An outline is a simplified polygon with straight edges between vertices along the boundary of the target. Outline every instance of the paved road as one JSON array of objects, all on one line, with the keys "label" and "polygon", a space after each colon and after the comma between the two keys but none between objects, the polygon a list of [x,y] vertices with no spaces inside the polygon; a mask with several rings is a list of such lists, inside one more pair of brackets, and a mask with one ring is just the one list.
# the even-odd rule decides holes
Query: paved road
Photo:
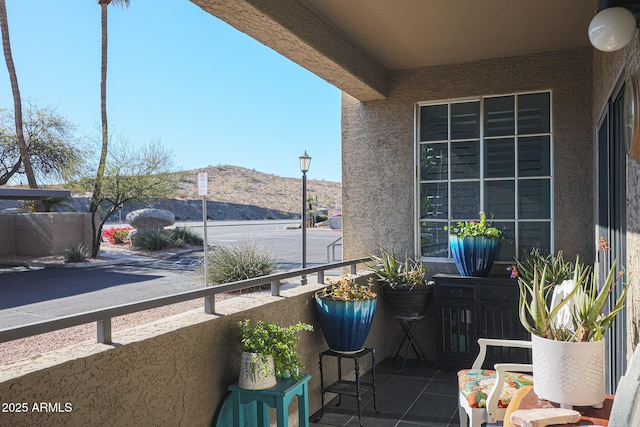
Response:
[{"label": "paved road", "polygon": [[[198,270],[201,254],[195,253],[166,258],[162,260],[148,259],[115,265],[77,269],[46,269],[42,268],[3,270],[0,274],[0,329],[80,312],[166,295],[203,286]],[[301,251],[301,230],[284,230],[285,224],[278,221],[252,221],[219,223],[210,224],[208,230],[208,244],[237,242],[243,240],[251,240],[262,246],[270,249],[279,262],[282,270],[300,267]],[[326,246],[340,237],[340,233],[329,229],[308,229],[307,236],[308,266],[323,264],[327,261]],[[196,231],[202,233],[202,224],[181,224],[192,227]],[[342,256],[338,249],[337,256]]]}]

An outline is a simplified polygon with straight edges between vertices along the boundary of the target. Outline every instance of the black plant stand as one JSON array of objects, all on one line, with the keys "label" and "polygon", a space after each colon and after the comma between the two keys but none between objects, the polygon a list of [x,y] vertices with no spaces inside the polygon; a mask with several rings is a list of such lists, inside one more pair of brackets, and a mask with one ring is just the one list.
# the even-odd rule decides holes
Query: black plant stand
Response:
[{"label": "black plant stand", "polygon": [[[357,409],[360,426],[362,427],[361,410],[361,394],[370,389],[373,391],[373,405],[376,413],[380,413],[376,405],[376,386],[375,363],[375,348],[365,348],[355,353],[341,353],[331,350],[327,350],[319,354],[321,388],[322,396],[322,403],[320,419],[324,416],[325,397],[325,393],[330,392],[338,395],[338,407],[341,403],[342,394],[356,397],[357,403]],[[323,357],[332,357],[337,358],[338,377],[337,381],[325,387],[324,383],[323,368]],[[360,372],[359,361],[362,357],[371,354],[372,368],[372,383],[362,382],[360,379],[361,374]],[[354,360],[355,381],[350,381],[342,379],[342,373],[341,362],[342,358]]]},{"label": "black plant stand", "polygon": [[394,357],[394,360],[400,357],[400,353],[406,341],[408,341],[406,348],[402,357],[403,359],[401,369],[403,369],[410,349],[412,348],[418,360],[427,360],[416,338],[415,333],[420,323],[424,318],[426,316],[408,317],[396,316],[395,318],[399,323],[403,331],[404,335]]}]

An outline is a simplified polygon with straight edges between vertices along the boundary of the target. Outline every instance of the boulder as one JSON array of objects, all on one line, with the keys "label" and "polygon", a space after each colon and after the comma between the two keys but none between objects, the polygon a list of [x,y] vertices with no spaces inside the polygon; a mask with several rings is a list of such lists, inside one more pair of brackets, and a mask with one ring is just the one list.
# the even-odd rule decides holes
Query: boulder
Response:
[{"label": "boulder", "polygon": [[126,222],[134,228],[138,230],[151,229],[155,228],[160,229],[175,224],[175,217],[173,213],[166,210],[148,208],[133,211],[126,215]]}]

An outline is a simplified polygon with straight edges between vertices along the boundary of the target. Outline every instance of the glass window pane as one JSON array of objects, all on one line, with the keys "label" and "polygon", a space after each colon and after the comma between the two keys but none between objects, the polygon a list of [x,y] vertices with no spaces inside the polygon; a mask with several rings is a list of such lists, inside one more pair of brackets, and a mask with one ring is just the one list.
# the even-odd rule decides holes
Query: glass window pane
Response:
[{"label": "glass window pane", "polygon": [[550,136],[539,136],[533,137],[519,138],[518,143],[518,174],[520,177],[541,176],[551,176]]},{"label": "glass window pane", "polygon": [[485,161],[484,166],[485,176],[488,178],[515,177],[515,145],[513,137],[504,139],[499,139],[485,140]]},{"label": "glass window pane", "polygon": [[427,183],[420,186],[421,191],[420,198],[420,219],[448,219],[448,183]]},{"label": "glass window pane", "polygon": [[526,94],[518,96],[518,134],[521,135],[527,134],[550,133],[550,93],[546,92],[547,93]]},{"label": "glass window pane", "polygon": [[427,180],[446,180],[448,177],[448,160],[447,143],[434,143],[430,144],[420,144],[420,179],[424,181]]},{"label": "glass window pane", "polygon": [[496,219],[515,219],[515,180],[508,180],[504,181],[485,181],[485,212],[489,218],[492,217]]},{"label": "glass window pane", "polygon": [[448,139],[448,104],[443,104],[439,105],[422,106],[420,109],[420,141],[439,141]]},{"label": "glass window pane", "polygon": [[514,105],[514,96],[504,96],[506,97],[485,98],[484,127],[484,132],[485,136],[500,136],[515,135]]},{"label": "glass window pane", "polygon": [[534,180],[518,180],[518,213],[520,219],[550,219],[550,179],[538,179]]},{"label": "glass window pane", "polygon": [[437,257],[448,258],[448,232],[443,229],[446,223],[440,222],[421,222],[420,233],[421,256],[426,257]]},{"label": "glass window pane", "polygon": [[539,248],[545,253],[551,253],[551,227],[550,222],[521,222],[518,224],[519,230],[519,253],[529,252],[534,248]]},{"label": "glass window pane", "polygon": [[451,179],[458,179],[479,178],[480,171],[479,150],[480,152],[479,141],[477,141],[451,142]]},{"label": "glass window pane", "polygon": [[480,209],[480,189],[478,180],[473,182],[455,182],[451,183],[451,206],[452,212],[451,217],[454,221],[478,218],[478,214]]},{"label": "glass window pane", "polygon": [[480,134],[480,105],[478,101],[475,102],[455,103],[451,105],[451,140],[466,139],[470,139],[479,138]]},{"label": "glass window pane", "polygon": [[493,221],[493,226],[498,228],[502,231],[502,235],[503,239],[501,242],[500,249],[496,259],[499,261],[506,261],[510,263],[514,263],[515,253],[515,222]]}]

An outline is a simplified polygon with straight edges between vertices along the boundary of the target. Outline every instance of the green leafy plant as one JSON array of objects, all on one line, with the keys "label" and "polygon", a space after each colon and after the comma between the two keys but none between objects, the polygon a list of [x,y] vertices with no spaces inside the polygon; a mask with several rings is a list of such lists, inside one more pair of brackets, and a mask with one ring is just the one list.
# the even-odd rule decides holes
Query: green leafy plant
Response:
[{"label": "green leafy plant", "polygon": [[[599,284],[599,272],[600,264],[597,260],[593,267],[585,265],[577,258],[575,264],[564,264],[563,271],[571,265],[573,285],[569,293],[556,304],[551,307],[552,294],[557,285],[557,270],[554,274],[553,266],[558,264],[550,261],[548,256],[532,254],[528,262],[531,271],[518,277],[520,289],[520,319],[524,327],[532,334],[552,340],[577,342],[597,341],[603,339],[605,332],[611,327],[616,316],[623,309],[628,287],[623,279],[624,272],[616,273],[616,259],[605,273],[603,283]],[[571,307],[571,325],[558,325],[555,318],[564,306]],[[603,312],[612,290],[617,286],[624,287],[613,308],[607,313]],[[605,239],[601,238],[598,253],[610,250]]]},{"label": "green leafy plant", "polygon": [[88,247],[81,243],[77,245],[65,250],[64,263],[71,263],[86,262],[90,255],[90,251]]},{"label": "green leafy plant", "polygon": [[249,241],[244,241],[239,244],[215,246],[212,250],[208,261],[209,279],[210,283],[219,284],[227,283],[259,277],[273,273],[278,263],[269,250],[258,247],[256,243]]},{"label": "green leafy plant", "polygon": [[565,261],[563,256],[563,252],[559,251],[555,256],[550,254],[545,253],[538,248],[534,248],[527,252],[523,252],[516,261],[516,275],[522,278],[528,282],[532,282],[536,271],[546,266],[547,271],[546,280],[551,286],[562,283],[565,280],[572,279],[575,267],[573,263]]},{"label": "green leafy plant", "polygon": [[384,248],[380,248],[380,255],[369,255],[374,263],[370,263],[364,264],[378,276],[378,281],[383,283],[383,286],[388,286],[393,289],[399,288],[407,288],[412,289],[416,286],[425,285],[426,270],[422,261],[418,258],[409,258],[405,252],[405,261],[400,261],[395,254],[393,250],[390,251]]},{"label": "green leafy plant", "polygon": [[487,221],[485,213],[481,211],[480,213],[480,220],[475,219],[471,221],[463,222],[457,222],[456,226],[450,226],[452,227],[445,226],[444,229],[451,232],[452,234],[456,234],[460,238],[482,236],[494,239],[502,239],[502,230],[492,226],[491,222]]},{"label": "green leafy plant", "polygon": [[[300,339],[295,332],[304,331],[313,331],[313,327],[308,324],[299,322],[293,325],[282,327],[270,322],[259,321],[252,325],[250,320],[246,319],[237,323],[241,330],[240,339],[243,351],[261,355],[253,357],[261,357],[266,367],[266,361],[269,354],[273,357],[275,369],[275,375],[280,377],[287,376],[287,373],[296,379],[300,379],[302,375],[300,371],[305,367],[301,365],[298,353],[296,351],[296,346]],[[270,374],[268,371],[264,374]]]},{"label": "green leafy plant", "polygon": [[367,286],[359,285],[356,281],[357,278],[343,275],[338,279],[334,280],[330,279],[326,280],[332,285],[319,290],[316,294],[318,297],[333,300],[351,301],[356,300],[364,300],[373,299],[378,296],[371,290],[373,285],[373,279],[369,278]]}]

